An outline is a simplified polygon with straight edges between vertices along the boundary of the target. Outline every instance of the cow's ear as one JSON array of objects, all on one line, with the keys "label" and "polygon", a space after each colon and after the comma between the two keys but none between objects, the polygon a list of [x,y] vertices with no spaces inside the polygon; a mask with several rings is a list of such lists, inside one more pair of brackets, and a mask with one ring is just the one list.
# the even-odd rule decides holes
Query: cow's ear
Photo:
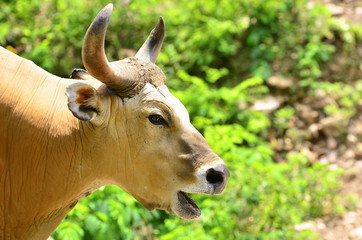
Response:
[{"label": "cow's ear", "polygon": [[100,103],[100,98],[95,88],[83,82],[77,82],[71,84],[67,86],[66,90],[66,94],[68,97],[68,107],[75,117],[81,120],[86,121],[90,121],[94,119],[99,113],[101,104]]}]

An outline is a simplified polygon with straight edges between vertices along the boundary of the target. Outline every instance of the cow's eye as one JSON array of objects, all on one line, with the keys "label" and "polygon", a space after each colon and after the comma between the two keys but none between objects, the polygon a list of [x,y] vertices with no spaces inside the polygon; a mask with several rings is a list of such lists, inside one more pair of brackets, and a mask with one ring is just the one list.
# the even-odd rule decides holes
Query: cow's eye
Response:
[{"label": "cow's eye", "polygon": [[155,125],[163,125],[167,126],[167,123],[164,118],[160,115],[151,115],[148,117],[150,122]]}]

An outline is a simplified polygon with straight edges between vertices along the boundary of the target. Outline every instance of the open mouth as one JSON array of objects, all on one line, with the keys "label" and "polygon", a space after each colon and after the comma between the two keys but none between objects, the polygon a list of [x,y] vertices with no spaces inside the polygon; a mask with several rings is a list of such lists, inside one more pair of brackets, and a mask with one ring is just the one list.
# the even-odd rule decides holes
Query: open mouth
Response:
[{"label": "open mouth", "polygon": [[196,218],[201,216],[201,211],[200,209],[192,198],[189,197],[187,193],[182,191],[178,191],[177,194],[178,200],[183,212],[186,214],[188,219],[191,219]]}]

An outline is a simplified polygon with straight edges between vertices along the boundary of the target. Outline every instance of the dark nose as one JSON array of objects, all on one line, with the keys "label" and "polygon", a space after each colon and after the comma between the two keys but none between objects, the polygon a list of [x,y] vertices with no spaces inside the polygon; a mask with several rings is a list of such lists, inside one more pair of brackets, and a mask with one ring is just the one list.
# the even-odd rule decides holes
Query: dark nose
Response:
[{"label": "dark nose", "polygon": [[228,181],[230,174],[227,168],[223,163],[222,165],[208,169],[206,173],[206,181],[214,187],[214,190],[212,194],[220,194],[224,189]]}]

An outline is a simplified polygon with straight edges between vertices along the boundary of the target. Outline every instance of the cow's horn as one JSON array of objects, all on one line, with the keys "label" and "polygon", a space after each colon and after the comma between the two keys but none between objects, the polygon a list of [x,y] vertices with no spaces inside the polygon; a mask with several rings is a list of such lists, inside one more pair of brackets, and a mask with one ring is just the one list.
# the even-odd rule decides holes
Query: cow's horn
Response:
[{"label": "cow's horn", "polygon": [[109,4],[101,10],[95,18],[90,26],[87,31],[84,41],[82,51],[82,55],[83,63],[86,69],[90,75],[109,86],[121,92],[126,92],[131,89],[136,84],[128,75],[127,69],[119,69],[115,66],[109,63],[106,57],[104,47],[105,36],[110,17],[113,9],[113,4]]},{"label": "cow's horn", "polygon": [[160,51],[164,40],[165,34],[165,25],[164,21],[162,17],[160,17],[158,22],[156,26],[151,32],[149,36],[142,46],[141,47],[135,56],[137,58],[154,63],[156,63],[155,62]]}]

